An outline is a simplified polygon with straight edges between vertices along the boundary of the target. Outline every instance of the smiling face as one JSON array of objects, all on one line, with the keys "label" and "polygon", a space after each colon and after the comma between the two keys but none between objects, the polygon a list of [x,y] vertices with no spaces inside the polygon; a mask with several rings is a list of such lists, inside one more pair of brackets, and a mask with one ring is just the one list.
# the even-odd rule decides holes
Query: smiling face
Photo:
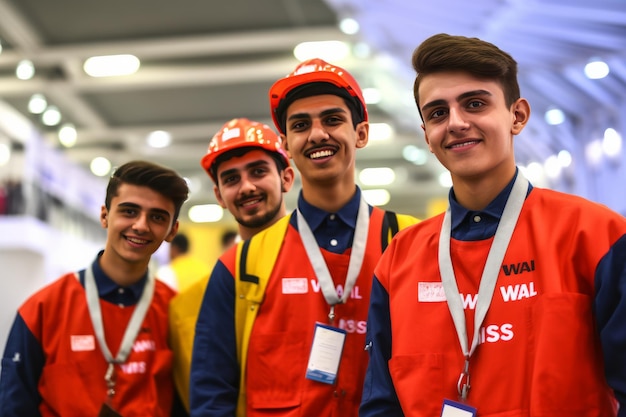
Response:
[{"label": "smiling face", "polygon": [[526,100],[522,98],[518,99],[510,107],[506,105],[502,86],[497,81],[480,79],[463,72],[441,72],[427,75],[422,79],[419,89],[419,100],[424,121],[423,126],[428,146],[440,162],[450,171],[454,183],[466,181],[479,181],[484,178],[501,178],[506,185],[515,172],[513,137],[521,132],[528,120],[530,108]]},{"label": "smiling face", "polygon": [[354,191],[354,178],[356,149],[364,147],[368,140],[368,122],[361,122],[354,128],[350,111],[346,103],[341,97],[334,95],[317,95],[296,100],[290,104],[286,112],[286,133],[283,138],[283,146],[296,165],[302,177],[303,189],[320,184],[324,186],[335,184],[345,184],[347,189],[351,187],[350,196]]},{"label": "smiling face", "polygon": [[175,204],[171,200],[148,187],[123,183],[119,187],[115,196],[111,199],[110,208],[102,207],[100,218],[102,227],[107,229],[107,239],[104,253],[100,259],[100,263],[105,273],[115,280],[120,271],[133,271],[143,275],[152,255],[157,250],[163,241],[171,241],[178,229],[178,222],[174,221]]},{"label": "smiling face", "polygon": [[283,192],[287,192],[291,188],[294,178],[293,168],[288,167],[281,171],[278,170],[275,160],[266,152],[262,150],[253,150],[241,156],[231,158],[219,164],[217,172],[218,185],[213,188],[219,204],[233,215],[240,226],[240,234],[244,239],[273,223],[284,215],[286,211],[283,199]]}]

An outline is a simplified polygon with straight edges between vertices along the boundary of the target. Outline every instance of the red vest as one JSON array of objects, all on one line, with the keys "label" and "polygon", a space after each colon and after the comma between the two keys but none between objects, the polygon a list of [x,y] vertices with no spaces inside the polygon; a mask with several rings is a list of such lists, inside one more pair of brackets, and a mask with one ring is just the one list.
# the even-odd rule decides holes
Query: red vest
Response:
[{"label": "red vest", "polygon": [[[252,331],[247,363],[247,417],[266,415],[269,411],[274,416],[357,417],[364,377],[368,362],[368,355],[364,349],[367,315],[374,268],[381,254],[381,231],[384,212],[375,207],[371,215],[365,256],[361,270],[347,303],[335,306],[335,326],[345,329],[347,334],[336,382],[331,385],[306,379],[305,375],[316,322],[328,324],[329,306],[325,300],[298,233],[292,226],[288,227],[283,246],[289,248],[288,254],[279,253],[267,288],[264,302],[261,306]],[[322,251],[336,286],[343,287],[348,267],[350,250],[340,255]],[[297,278],[306,287],[306,291],[295,294],[283,289],[283,278]]]},{"label": "red vest", "polygon": [[[18,311],[33,334],[41,344],[46,360],[39,383],[39,391],[42,398],[40,409],[42,416],[96,416],[102,404],[107,399],[107,389],[104,377],[107,365],[96,339],[88,311],[84,289],[73,274],[68,274],[32,296]],[[112,402],[113,407],[124,417],[169,416],[173,399],[172,368],[172,353],[167,344],[167,314],[168,304],[174,293],[164,284],[157,281],[153,298],[140,332],[125,364],[116,367],[116,392]],[[106,341],[113,356],[117,353],[126,326],[135,306],[121,308],[114,304],[100,301]]]},{"label": "red vest", "polygon": [[[581,201],[572,202],[571,197],[535,188],[527,198],[501,267],[490,307],[481,328],[480,343],[470,361],[471,388],[467,402],[477,408],[479,416],[525,417],[530,416],[561,416],[594,417],[615,416],[615,400],[604,378],[602,357],[592,312],[595,267],[614,242],[626,232],[623,220],[616,215],[600,227],[591,220],[601,218],[597,214],[589,215],[597,207],[590,202],[583,211]],[[376,270],[376,276],[389,293],[392,343],[392,355],[388,368],[405,415],[430,417],[440,415],[443,398],[457,399],[457,383],[464,362],[457,334],[443,293],[437,258],[442,215],[422,223],[397,236],[387,250]],[[492,240],[471,242],[451,239],[451,256],[460,294],[464,304],[468,335],[473,333],[476,296],[480,279]]]}]

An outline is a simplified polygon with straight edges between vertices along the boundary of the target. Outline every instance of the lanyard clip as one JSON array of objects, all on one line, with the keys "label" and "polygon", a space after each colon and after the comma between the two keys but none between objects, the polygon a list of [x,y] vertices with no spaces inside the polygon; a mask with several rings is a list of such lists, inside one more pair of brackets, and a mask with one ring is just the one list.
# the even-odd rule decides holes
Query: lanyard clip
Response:
[{"label": "lanyard clip", "polygon": [[328,316],[331,326],[334,322],[335,316],[334,305],[332,305],[331,304],[330,309]]},{"label": "lanyard clip", "polygon": [[115,363],[111,361],[108,365],[106,373],[104,378],[106,382],[107,386],[107,394],[109,398],[113,397],[115,393]]},{"label": "lanyard clip", "polygon": [[457,388],[459,396],[462,401],[466,400],[470,389],[470,384],[469,361],[469,356],[466,356],[464,368],[459,377],[457,384]]}]

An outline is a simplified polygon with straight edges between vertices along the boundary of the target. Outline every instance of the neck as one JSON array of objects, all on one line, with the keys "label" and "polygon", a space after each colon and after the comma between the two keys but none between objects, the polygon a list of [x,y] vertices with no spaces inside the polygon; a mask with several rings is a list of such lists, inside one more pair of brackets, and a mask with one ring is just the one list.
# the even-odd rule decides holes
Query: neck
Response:
[{"label": "neck", "polygon": [[130,264],[122,260],[117,261],[109,256],[106,250],[99,259],[99,264],[105,274],[113,281],[117,284],[123,287],[126,287],[136,283],[145,275],[148,267],[148,263],[137,263]]},{"label": "neck", "polygon": [[453,177],[453,183],[454,193],[457,201],[460,205],[469,210],[479,211],[485,209],[498,195],[507,185],[512,179],[515,173],[515,168],[513,171],[500,175],[492,175],[474,179],[469,179],[465,178],[461,179]]},{"label": "neck", "polygon": [[356,186],[354,181],[347,183],[338,183],[326,186],[322,184],[314,184],[308,183],[303,180],[302,187],[302,194],[304,199],[310,204],[327,212],[332,213],[339,211],[354,195],[356,192]]},{"label": "neck", "polygon": [[280,210],[274,218],[260,227],[252,228],[244,226],[240,224],[238,226],[238,233],[242,240],[246,240],[249,239],[261,231],[271,226],[286,215],[287,212],[284,201]]}]

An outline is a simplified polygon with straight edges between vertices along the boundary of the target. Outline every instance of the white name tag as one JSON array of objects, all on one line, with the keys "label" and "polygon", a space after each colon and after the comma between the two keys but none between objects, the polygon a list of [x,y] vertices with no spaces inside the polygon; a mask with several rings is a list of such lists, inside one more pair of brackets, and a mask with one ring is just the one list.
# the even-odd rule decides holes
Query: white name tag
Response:
[{"label": "white name tag", "polygon": [[444,399],[441,415],[441,417],[477,417],[477,412],[476,408],[470,406],[462,403],[446,399]]},{"label": "white name tag", "polygon": [[95,339],[93,335],[71,335],[71,350],[76,352],[79,351],[91,351],[95,350]]},{"label": "white name tag", "polygon": [[320,323],[316,323],[315,331],[306,374],[306,378],[312,380],[330,384],[335,382],[346,336],[345,330],[326,325]]},{"label": "white name tag", "polygon": [[307,278],[282,278],[282,294],[304,294],[308,293],[308,283]]},{"label": "white name tag", "polygon": [[442,282],[418,282],[418,302],[445,302],[446,300],[445,294]]}]

